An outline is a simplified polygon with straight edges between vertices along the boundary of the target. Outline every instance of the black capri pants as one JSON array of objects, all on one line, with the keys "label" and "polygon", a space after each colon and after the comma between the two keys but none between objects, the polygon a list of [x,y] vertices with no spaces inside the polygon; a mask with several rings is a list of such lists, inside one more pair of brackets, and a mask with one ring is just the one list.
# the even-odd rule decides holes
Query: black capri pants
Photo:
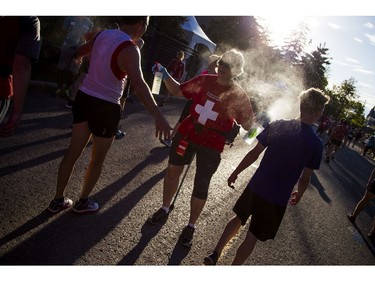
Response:
[{"label": "black capri pants", "polygon": [[196,198],[206,200],[208,196],[208,190],[212,176],[216,171],[220,163],[221,159],[221,152],[216,150],[191,143],[189,143],[186,149],[184,156],[180,156],[180,155],[176,153],[179,143],[182,138],[181,134],[177,133],[173,139],[169,154],[169,159],[168,163],[173,165],[180,166],[190,164],[193,158],[194,154],[196,154],[196,171],[192,196]]}]

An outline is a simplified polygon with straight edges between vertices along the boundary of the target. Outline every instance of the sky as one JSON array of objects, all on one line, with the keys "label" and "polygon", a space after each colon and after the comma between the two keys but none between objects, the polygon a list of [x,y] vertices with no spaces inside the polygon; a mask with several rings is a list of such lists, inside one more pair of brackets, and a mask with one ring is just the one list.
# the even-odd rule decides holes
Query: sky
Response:
[{"label": "sky", "polygon": [[330,88],[334,85],[339,85],[345,80],[354,79],[359,101],[365,104],[365,115],[375,106],[375,16],[346,15],[332,16],[304,16],[299,14],[281,18],[273,16],[263,16],[264,21],[268,26],[272,34],[271,38],[276,45],[280,45],[289,34],[301,21],[305,21],[308,25],[310,30],[307,37],[312,40],[311,47],[313,49],[320,45],[325,46],[329,49],[328,54],[331,64],[329,65],[327,74]]}]

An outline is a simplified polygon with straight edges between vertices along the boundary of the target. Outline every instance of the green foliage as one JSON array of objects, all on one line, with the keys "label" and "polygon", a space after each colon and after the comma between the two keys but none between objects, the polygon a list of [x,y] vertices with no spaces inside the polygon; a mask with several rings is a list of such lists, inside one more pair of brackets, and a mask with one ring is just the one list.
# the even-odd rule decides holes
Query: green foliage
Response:
[{"label": "green foliage", "polygon": [[341,85],[337,86],[335,84],[331,90],[327,92],[331,99],[329,104],[326,107],[326,114],[338,120],[344,118],[353,125],[358,126],[363,126],[365,121],[364,112],[365,109],[363,104],[357,100],[358,97],[356,91],[355,82],[354,77],[343,81]]},{"label": "green foliage", "polygon": [[330,58],[327,57],[328,52],[328,48],[323,47],[320,45],[317,49],[310,54],[309,53],[305,53],[302,58],[302,62],[304,75],[304,83],[306,88],[315,87],[315,88],[324,89],[328,86],[328,81],[326,75],[327,70],[326,66],[330,65]]}]

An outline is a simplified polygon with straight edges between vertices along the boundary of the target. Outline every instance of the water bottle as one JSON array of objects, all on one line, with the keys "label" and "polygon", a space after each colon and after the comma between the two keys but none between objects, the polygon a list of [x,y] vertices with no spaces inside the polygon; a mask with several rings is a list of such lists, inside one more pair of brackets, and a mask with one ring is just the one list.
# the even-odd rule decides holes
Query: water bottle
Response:
[{"label": "water bottle", "polygon": [[154,75],[154,77],[152,87],[152,91],[151,89],[152,94],[156,94],[157,95],[159,94],[163,76],[162,72],[156,71]]},{"label": "water bottle", "polygon": [[255,140],[258,135],[262,132],[264,128],[257,124],[253,124],[255,125],[245,134],[244,139],[247,144],[251,145]]}]

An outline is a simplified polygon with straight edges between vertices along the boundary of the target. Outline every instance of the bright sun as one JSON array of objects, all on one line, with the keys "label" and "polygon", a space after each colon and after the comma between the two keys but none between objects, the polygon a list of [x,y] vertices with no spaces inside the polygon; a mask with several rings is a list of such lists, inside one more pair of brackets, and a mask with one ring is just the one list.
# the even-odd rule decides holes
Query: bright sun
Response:
[{"label": "bright sun", "polygon": [[295,14],[297,15],[291,15],[287,14],[289,15],[277,16],[278,15],[262,16],[256,17],[260,25],[265,28],[269,34],[271,40],[273,44],[277,46],[281,46],[293,30],[295,30],[302,21],[306,20],[306,16]]}]

